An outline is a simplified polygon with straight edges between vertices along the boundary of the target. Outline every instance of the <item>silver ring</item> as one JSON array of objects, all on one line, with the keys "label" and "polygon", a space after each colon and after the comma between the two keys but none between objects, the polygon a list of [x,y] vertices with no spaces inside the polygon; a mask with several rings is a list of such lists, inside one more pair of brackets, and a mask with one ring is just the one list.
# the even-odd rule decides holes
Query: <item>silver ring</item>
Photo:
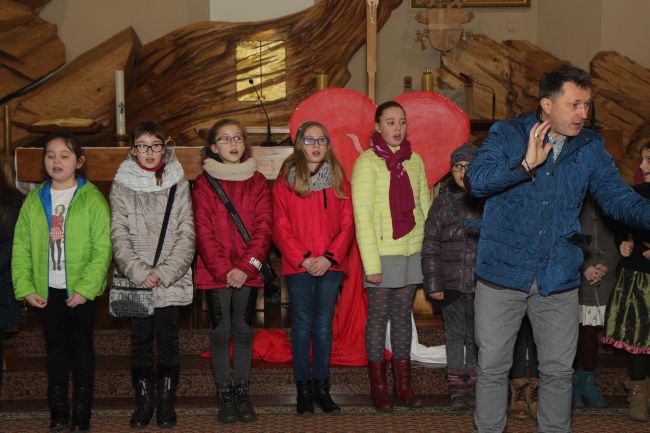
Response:
[{"label": "silver ring", "polygon": [[537,133],[535,133],[534,136],[534,138],[537,138],[535,139],[539,138],[539,134]]}]

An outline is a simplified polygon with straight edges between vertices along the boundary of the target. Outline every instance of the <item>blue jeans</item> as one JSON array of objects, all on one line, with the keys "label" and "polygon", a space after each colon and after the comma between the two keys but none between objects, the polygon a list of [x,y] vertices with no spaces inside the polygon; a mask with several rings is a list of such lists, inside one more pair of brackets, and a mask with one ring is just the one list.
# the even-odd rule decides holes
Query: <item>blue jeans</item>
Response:
[{"label": "blue jeans", "polygon": [[502,433],[506,425],[508,374],[512,364],[515,341],[523,316],[527,313],[531,323],[538,356],[540,381],[537,420],[539,433],[569,433],[571,416],[572,366],[577,346],[578,328],[578,289],[543,297],[539,293],[534,282],[529,293],[506,289],[494,289],[479,281],[476,288],[475,303],[475,335],[478,347],[478,376],[476,392],[475,422],[479,433]]},{"label": "blue jeans", "polygon": [[[329,365],[332,340],[332,317],[344,272],[336,271],[327,271],[323,276],[315,277],[306,272],[286,276],[286,282],[290,298],[291,320],[291,338],[294,372],[297,381],[304,381],[312,378],[323,380],[329,378]],[[310,340],[313,336],[313,375],[310,369]]]}]

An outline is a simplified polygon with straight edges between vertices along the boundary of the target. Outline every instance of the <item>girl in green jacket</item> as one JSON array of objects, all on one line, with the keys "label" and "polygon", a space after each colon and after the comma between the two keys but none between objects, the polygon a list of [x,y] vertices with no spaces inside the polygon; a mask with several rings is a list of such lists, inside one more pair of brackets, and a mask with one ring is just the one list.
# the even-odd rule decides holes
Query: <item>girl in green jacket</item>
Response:
[{"label": "girl in green jacket", "polygon": [[[27,197],[19,215],[15,230],[12,257],[12,276],[15,298],[24,300],[37,310],[43,323],[47,349],[48,399],[50,410],[50,430],[88,431],[90,422],[95,360],[93,344],[93,325],[95,314],[95,298],[106,286],[106,274],[111,260],[110,217],[108,206],[102,194],[95,186],[77,174],[85,162],[80,141],[72,134],[58,133],[47,136],[44,142],[44,167],[49,179]],[[71,370],[74,385],[72,419],[70,415],[68,400],[68,383]]]}]

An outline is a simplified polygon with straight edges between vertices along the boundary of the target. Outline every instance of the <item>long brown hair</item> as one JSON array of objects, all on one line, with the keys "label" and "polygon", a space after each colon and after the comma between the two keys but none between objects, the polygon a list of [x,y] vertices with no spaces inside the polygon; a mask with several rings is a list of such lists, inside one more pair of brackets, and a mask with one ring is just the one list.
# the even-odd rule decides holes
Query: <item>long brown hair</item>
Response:
[{"label": "long brown hair", "polygon": [[[330,138],[324,125],[315,121],[307,121],[301,125],[298,129],[293,143],[294,151],[284,162],[281,171],[287,183],[291,185],[296,195],[302,197],[306,197],[310,195],[312,191],[311,177],[313,173],[310,173],[305,155],[304,146],[303,142],[305,131],[314,126],[319,127],[322,131],[323,135],[328,139],[328,143],[324,160],[330,164],[332,176],[332,188],[336,196],[342,199],[347,198],[343,189],[344,172],[333,151],[332,151]],[[292,168],[295,168],[295,177],[292,184],[289,180],[289,175]]]}]

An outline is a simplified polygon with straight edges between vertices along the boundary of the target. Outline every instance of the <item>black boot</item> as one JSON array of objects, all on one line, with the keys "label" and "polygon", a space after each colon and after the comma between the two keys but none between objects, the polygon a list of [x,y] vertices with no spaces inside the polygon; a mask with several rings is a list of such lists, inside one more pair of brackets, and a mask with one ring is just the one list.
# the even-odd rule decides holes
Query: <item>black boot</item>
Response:
[{"label": "black boot", "polygon": [[314,400],[321,408],[325,413],[332,414],[337,414],[341,411],[339,406],[334,403],[330,395],[329,386],[329,379],[318,379],[314,381]]},{"label": "black boot", "polygon": [[92,387],[75,387],[73,394],[73,404],[72,415],[70,425],[70,431],[74,431],[83,432],[88,431],[90,427],[91,411],[93,392]]},{"label": "black boot", "polygon": [[231,383],[225,383],[218,386],[219,402],[217,418],[219,422],[228,424],[236,422],[238,419],[238,414],[237,414],[234,388]]},{"label": "black boot", "polygon": [[175,399],[179,378],[179,369],[178,365],[168,365],[158,364],[157,373],[157,408],[156,413],[158,428],[167,428],[175,426],[177,421],[177,416],[175,410]]},{"label": "black boot", "polygon": [[48,401],[50,409],[50,431],[60,431],[68,428],[70,421],[70,415],[68,397],[68,389],[67,385],[63,386],[57,386],[56,385],[48,387]]},{"label": "black boot", "polygon": [[145,428],[152,418],[154,410],[154,375],[153,368],[132,368],[132,384],[134,389],[137,408],[133,413],[129,425],[133,428]]},{"label": "black boot", "polygon": [[300,415],[314,415],[312,382],[310,378],[309,380],[301,381],[296,381],[297,393],[297,413]]},{"label": "black boot", "polygon": [[252,422],[256,420],[256,414],[253,407],[248,394],[248,384],[244,382],[237,382],[234,384],[235,406],[239,421],[244,422]]}]

